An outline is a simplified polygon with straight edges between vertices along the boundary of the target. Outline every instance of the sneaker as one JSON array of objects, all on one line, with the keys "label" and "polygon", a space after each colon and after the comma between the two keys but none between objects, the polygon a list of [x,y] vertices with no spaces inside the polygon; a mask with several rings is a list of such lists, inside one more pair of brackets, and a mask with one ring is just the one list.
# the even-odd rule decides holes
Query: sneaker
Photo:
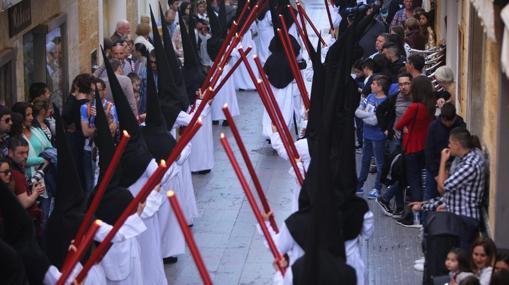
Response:
[{"label": "sneaker", "polygon": [[417,263],[414,265],[414,269],[417,271],[422,272],[424,271],[424,263]]},{"label": "sneaker", "polygon": [[214,125],[219,125],[219,121],[217,120],[213,120],[212,123]]},{"label": "sneaker", "polygon": [[396,223],[402,226],[410,228],[420,228],[423,227],[419,224],[414,224],[412,219],[405,218],[401,218],[401,219],[396,220]]},{"label": "sneaker", "polygon": [[384,213],[385,215],[390,216],[392,215],[392,211],[388,202],[384,201],[382,197],[378,197],[376,200],[377,203],[380,207]]},{"label": "sneaker", "polygon": [[396,219],[400,219],[404,216],[403,215],[404,210],[400,208],[399,209],[393,210],[391,213],[391,217],[392,217]]},{"label": "sneaker", "polygon": [[414,261],[416,262],[413,263],[418,264],[421,263],[419,264],[424,264],[425,262],[425,258],[423,257],[421,258],[420,258]]},{"label": "sneaker", "polygon": [[378,190],[377,189],[373,189],[368,195],[368,199],[373,200],[373,199],[377,199],[379,196],[380,195]]},{"label": "sneaker", "polygon": [[178,260],[178,258],[176,257],[166,257],[168,258],[163,258],[163,263],[166,264],[173,264],[177,262]]}]

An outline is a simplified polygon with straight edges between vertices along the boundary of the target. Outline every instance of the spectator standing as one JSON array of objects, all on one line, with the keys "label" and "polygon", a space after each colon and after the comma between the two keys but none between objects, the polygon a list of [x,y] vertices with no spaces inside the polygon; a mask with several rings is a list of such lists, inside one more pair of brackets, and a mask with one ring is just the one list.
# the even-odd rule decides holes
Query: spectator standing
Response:
[{"label": "spectator standing", "polygon": [[96,104],[101,102],[95,102],[95,97],[92,97],[95,90],[95,86],[93,86],[91,91],[83,102],[80,107],[80,121],[82,133],[85,138],[84,146],[83,151],[83,173],[85,184],[84,190],[87,192],[92,190],[93,186],[94,178],[94,167],[92,157],[93,141],[93,137],[95,133],[95,124],[96,108]]},{"label": "spectator standing", "polygon": [[[401,148],[401,132],[395,129],[395,125],[407,110],[412,101],[410,90],[412,79],[412,75],[406,72],[398,74],[398,81],[400,92],[396,95],[391,97],[385,101],[377,108],[376,113],[379,125],[384,132],[388,139],[388,143],[389,153],[393,154],[399,149]],[[377,202],[383,209],[386,214],[399,215],[402,213],[404,205],[403,190],[406,185],[403,181],[397,181],[385,190],[383,195],[377,198]],[[395,211],[392,210],[390,206],[390,202],[393,197],[395,197],[396,205]]]},{"label": "spectator standing", "polygon": [[54,142],[54,135],[51,130],[50,123],[47,119],[50,115],[50,102],[46,99],[40,98],[36,98],[33,102],[32,106],[34,119],[32,125],[33,127],[41,130],[46,136],[53,146]]},{"label": "spectator standing", "polygon": [[496,247],[493,241],[489,238],[478,238],[472,246],[472,267],[474,273],[479,279],[481,285],[489,285],[491,280],[491,276],[493,272],[493,266],[495,262],[496,256]]},{"label": "spectator standing", "polygon": [[40,82],[35,82],[30,85],[29,92],[29,98],[30,102],[33,102],[36,98],[41,97],[42,97],[47,100],[49,100],[51,96],[51,93],[46,83]]},{"label": "spectator standing", "polygon": [[385,33],[384,33],[377,36],[375,42],[375,47],[376,51],[368,57],[372,59],[376,56],[382,54],[382,50],[384,45],[388,42],[387,38],[389,34]]},{"label": "spectator standing", "polygon": [[114,43],[121,39],[122,38],[127,37],[130,33],[130,25],[128,21],[124,19],[117,22],[116,27],[116,29],[113,35],[110,37],[112,42]]},{"label": "spectator standing", "polygon": [[423,50],[425,49],[426,44],[427,40],[425,36],[422,32],[417,19],[410,17],[412,18],[408,18],[405,22],[405,41],[412,49]]},{"label": "spectator standing", "polygon": [[415,9],[414,14],[415,12],[415,18],[419,21],[419,25],[422,33],[425,35],[426,39],[425,50],[430,49],[436,46],[435,34],[432,27],[431,28],[430,18],[429,14],[423,9],[419,7]]},{"label": "spectator standing", "polygon": [[[442,89],[450,94],[450,98],[446,101],[453,103],[451,104],[456,104],[456,90],[455,79],[453,71],[449,66],[442,66],[438,68],[437,68],[434,74],[435,78]],[[442,104],[444,103],[446,102],[442,102]]]},{"label": "spectator standing", "polygon": [[[424,154],[424,148],[429,126],[433,118],[435,111],[435,103],[433,99],[433,88],[431,82],[427,77],[420,76],[413,79],[410,91],[412,96],[412,102],[407,109],[401,118],[396,124],[395,129],[403,133],[403,149],[404,153],[406,178],[410,191],[411,201],[421,201],[423,193],[422,188],[422,172],[425,167]],[[410,213],[398,221],[399,224],[406,226],[412,226],[413,222],[412,217]]]},{"label": "spectator standing", "polygon": [[403,8],[398,11],[397,11],[392,20],[390,27],[400,25],[402,26],[408,18],[413,17],[414,11],[414,1],[412,0],[404,0],[403,3]]},{"label": "spectator standing", "polygon": [[363,187],[368,175],[372,155],[376,156],[375,157],[377,171],[375,183],[375,188],[369,193],[368,198],[371,199],[376,199],[380,193],[381,189],[381,176],[384,159],[384,148],[386,136],[385,135],[378,125],[377,119],[375,113],[377,108],[387,97],[386,95],[389,89],[390,82],[386,76],[378,75],[373,78],[373,81],[371,87],[373,93],[367,96],[360,104],[355,113],[356,117],[362,119],[364,124],[363,131],[364,140],[361,170],[358,181],[357,193],[364,193]]},{"label": "spectator standing", "polygon": [[[148,17],[141,17],[140,24],[137,25],[136,32],[137,36],[134,42],[134,44],[136,44],[140,43],[144,45],[148,51],[149,52],[154,49],[153,45],[150,41],[149,35],[152,30],[150,24],[150,18]],[[131,72],[136,72],[134,69],[133,70],[129,70],[129,72],[124,72],[124,74],[128,74]]]},{"label": "spectator standing", "polygon": [[405,66],[407,70],[412,76],[414,78],[424,75],[423,71],[425,64],[425,60],[423,56],[419,54],[413,54],[409,56],[408,55],[407,60]]},{"label": "spectator standing", "polygon": [[[138,108],[136,104],[136,101],[134,97],[134,93],[132,83],[129,77],[125,76],[123,73],[122,63],[117,59],[113,58],[110,62],[112,68],[114,72],[122,89],[123,93],[126,97],[133,113],[137,118],[138,114]],[[113,102],[111,91],[110,84],[107,77],[100,77],[106,84],[107,90],[106,97],[109,101]]]},{"label": "spectator standing", "polygon": [[37,200],[45,191],[44,185],[40,183],[35,184],[30,187],[27,181],[29,179],[25,175],[24,171],[26,166],[29,150],[28,142],[24,138],[17,136],[19,137],[11,137],[9,144],[8,157],[11,168],[12,178],[14,182],[14,192],[17,198],[24,208],[26,209],[33,220],[36,228],[36,232],[39,233],[42,219],[42,212],[36,202]]},{"label": "spectator standing", "polygon": [[466,126],[465,122],[460,116],[456,114],[456,109],[452,103],[446,103],[442,108],[441,115],[430,124],[425,146],[426,176],[426,186],[423,199],[428,200],[437,197],[438,193],[436,181],[438,178],[441,151],[445,148],[447,148],[450,131],[458,127],[465,128]]},{"label": "spectator standing", "polygon": [[172,37],[178,25],[178,23],[176,20],[176,11],[170,8],[165,13],[165,20],[167,24],[167,27],[170,37]]},{"label": "spectator standing", "polygon": [[39,156],[46,148],[52,147],[51,143],[46,136],[44,132],[40,129],[33,126],[33,121],[34,119],[32,106],[28,103],[22,102],[18,102],[13,105],[12,110],[13,112],[17,112],[23,116],[23,131],[22,135],[24,139],[28,142],[29,148],[28,159],[27,159],[25,172],[27,177],[31,178],[35,173],[36,168],[42,167],[47,161],[43,158]]},{"label": "spectator standing", "polygon": [[397,76],[401,71],[401,69],[405,66],[404,57],[401,56],[401,52],[397,45],[390,43],[386,43],[383,48],[383,52],[388,62],[388,66],[387,64],[385,73],[390,77],[391,83],[397,83]]},{"label": "spectator standing", "polygon": [[7,107],[0,105],[0,157],[6,157],[7,155],[7,147],[9,138],[9,134],[11,130],[12,124],[11,111]]}]

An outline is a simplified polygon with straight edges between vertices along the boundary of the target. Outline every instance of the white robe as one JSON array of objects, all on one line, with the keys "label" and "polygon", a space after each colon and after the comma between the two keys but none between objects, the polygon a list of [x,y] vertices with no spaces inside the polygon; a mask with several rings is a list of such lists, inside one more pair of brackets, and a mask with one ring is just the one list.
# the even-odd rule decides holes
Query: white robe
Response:
[{"label": "white robe", "polygon": [[[147,198],[145,208],[142,214],[142,218],[147,228],[145,232],[137,237],[137,238],[142,250],[140,255],[140,259],[144,276],[144,284],[162,284],[161,282],[167,282],[163,262],[161,256],[161,235],[159,225],[158,217],[156,214],[162,202],[161,194],[154,191],[152,191]],[[153,158],[142,175],[134,184],[129,187],[129,190],[135,197],[152,174],[154,173],[158,166]],[[162,179],[162,183],[166,182],[176,169],[172,166],[167,171]]]},{"label": "white robe", "polygon": [[[185,239],[181,229],[176,218],[175,213],[171,207],[168,199],[163,199],[161,207],[157,214],[159,218],[159,224],[161,232],[161,258],[173,257],[179,255],[185,254]],[[175,173],[175,176],[170,177],[167,182],[161,185],[162,191],[165,192],[171,190],[177,193],[178,178],[177,175],[181,170],[179,166],[175,163],[173,164],[177,166]]]},{"label": "white robe", "polygon": [[[191,152],[189,156],[189,167],[191,172],[195,172],[205,170],[211,170],[214,166],[214,149],[213,142],[212,121],[211,108],[207,103],[201,115],[202,125],[198,131],[195,135],[191,140],[193,147]],[[188,118],[186,125],[190,122],[191,116],[187,114]],[[197,107],[201,102],[201,100],[197,100]],[[223,88],[224,88],[229,84],[227,83]]]},{"label": "white robe", "polygon": [[[212,120],[225,120],[225,116],[222,109],[225,103],[228,104],[228,108],[232,116],[233,117],[238,116],[240,112],[239,110],[236,93],[234,80],[234,76],[231,76],[225,83],[212,100],[211,109],[212,116]],[[218,82],[220,82],[229,71],[232,67],[232,65],[237,61],[230,59],[228,63],[225,66]],[[252,53],[251,51],[248,58]],[[257,68],[254,65],[253,68]],[[241,66],[244,64],[242,62]]]},{"label": "white robe", "polygon": [[[245,64],[241,64],[235,71],[233,75],[235,82],[236,89],[251,90],[256,90],[255,86],[248,72],[247,68]],[[258,79],[259,75],[256,65],[252,57],[253,55],[257,54],[256,45],[253,39],[252,35],[253,23],[251,27],[246,31],[239,44],[234,50],[241,47],[245,50],[249,47],[252,48],[251,52],[247,55],[249,63]],[[236,52],[232,52],[232,59],[233,57],[235,62],[241,56]]]},{"label": "white robe", "polygon": [[[137,237],[146,230],[146,228],[141,218],[136,214],[129,217],[115,236],[111,247],[100,262],[105,274],[107,280],[107,284],[115,284],[130,285],[143,284],[144,278],[140,258],[141,250],[138,242]],[[111,229],[112,225],[102,224],[96,236],[100,236],[102,240]],[[103,231],[103,227],[107,229]]]},{"label": "white robe", "polygon": [[189,143],[183,150],[180,157],[177,162],[182,168],[179,177],[179,181],[182,188],[182,195],[180,200],[188,225],[193,224],[194,218],[199,217],[198,211],[194,189],[192,182],[192,178],[188,160],[189,155],[192,151],[191,150],[191,143]]},{"label": "white robe", "polygon": [[274,30],[272,24],[272,19],[270,11],[267,11],[263,19],[261,20],[257,20],[256,22],[258,33],[258,35],[256,39],[258,55],[262,64],[266,64],[265,63],[267,59],[270,54],[269,47],[270,43],[274,36]]},{"label": "white robe", "polygon": [[[303,178],[305,178],[305,172],[307,172],[311,159],[309,152],[308,143],[306,138],[295,141],[294,144],[301,160],[297,164]],[[279,133],[275,132],[270,135],[272,149],[273,148],[277,152],[279,156],[288,161],[288,155],[281,140]],[[300,193],[301,188],[299,184],[296,187],[292,187],[292,192],[291,211],[294,212],[298,210],[298,200]],[[298,183],[296,174],[292,166],[289,170],[289,174],[294,177],[296,182]]]},{"label": "white robe", "polygon": [[[83,284],[88,285],[106,285],[106,279],[104,271],[99,264],[96,264],[91,267],[84,280]],[[61,276],[61,273],[55,266],[51,265],[45,275],[43,280],[43,284],[48,285],[55,285]],[[68,285],[72,284],[73,281],[83,268],[80,262],[78,262],[71,273],[68,278],[64,283],[64,284]]]},{"label": "white robe", "polygon": [[[294,84],[291,83],[282,89],[278,89],[271,85],[274,95],[283,116],[285,122],[287,126],[290,130],[293,123],[294,105]],[[266,139],[271,137],[272,131],[272,122],[270,118],[266,109],[264,108],[262,119],[262,133]]]}]

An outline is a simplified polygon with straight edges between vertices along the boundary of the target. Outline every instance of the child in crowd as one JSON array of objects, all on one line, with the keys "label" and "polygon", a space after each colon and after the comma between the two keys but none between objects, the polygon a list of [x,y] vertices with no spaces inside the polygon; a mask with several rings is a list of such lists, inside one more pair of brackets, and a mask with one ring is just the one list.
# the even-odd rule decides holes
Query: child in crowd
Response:
[{"label": "child in crowd", "polygon": [[505,254],[498,254],[497,257],[495,267],[495,271],[497,271],[504,270],[509,271],[509,256]]},{"label": "child in crowd", "polygon": [[468,256],[464,250],[460,248],[453,248],[448,254],[445,263],[446,268],[449,272],[450,280],[449,285],[456,285],[458,284],[467,277],[474,275],[470,271]]},{"label": "child in crowd", "polygon": [[141,79],[138,74],[132,72],[127,75],[131,80],[133,88],[135,101],[137,106],[139,107],[140,105],[141,93]]},{"label": "child in crowd", "polygon": [[481,285],[486,285],[490,284],[490,281],[493,270],[493,266],[495,262],[496,252],[496,247],[493,241],[489,238],[480,238],[476,241],[475,241],[472,247],[472,268],[474,273],[479,279]]}]

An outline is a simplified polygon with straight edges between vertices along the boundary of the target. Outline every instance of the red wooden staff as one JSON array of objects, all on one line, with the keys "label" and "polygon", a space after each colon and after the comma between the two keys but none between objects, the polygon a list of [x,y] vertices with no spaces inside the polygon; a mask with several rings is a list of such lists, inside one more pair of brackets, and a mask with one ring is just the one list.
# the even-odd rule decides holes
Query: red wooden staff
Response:
[{"label": "red wooden staff", "polygon": [[311,55],[311,51],[309,45],[308,47],[307,35],[303,32],[302,28],[297,19],[294,11],[291,5],[287,5],[287,9],[288,9],[293,20],[297,28],[297,30],[300,36],[309,55]]},{"label": "red wooden staff", "polygon": [[[268,89],[274,99],[270,85],[265,86],[261,81],[257,80],[245,54],[240,48],[239,52],[245,64],[249,74],[254,83],[257,90],[271,120],[276,127],[288,156],[290,162],[298,180],[300,185],[302,186],[304,180],[296,162],[299,156],[292,139],[283,117],[275,100],[271,101],[265,90]],[[260,73],[263,78],[267,78],[262,67]],[[255,56],[255,62],[260,60]],[[268,84],[267,80],[266,84]]]},{"label": "red wooden staff", "polygon": [[94,237],[99,228],[102,223],[103,222],[99,220],[95,220],[95,222],[91,225],[86,234],[79,245],[75,245],[77,248],[76,252],[72,256],[69,260],[69,266],[65,269],[62,270],[62,273],[56,284],[57,285],[63,285],[69,276],[75,266],[78,262],[83,256],[93,240]]},{"label": "red wooden staff", "polygon": [[303,15],[300,11],[300,8],[302,8],[298,6],[302,5],[298,2],[300,1],[296,1],[296,4],[298,12],[299,17],[301,21],[302,26],[305,37],[308,38],[307,27],[306,28],[306,23],[305,19]]},{"label": "red wooden staff", "polygon": [[176,196],[173,191],[168,191],[167,194],[168,199],[175,213],[175,215],[178,221],[192,255],[201,277],[204,284],[208,285],[212,285],[212,281],[209,275],[202,258],[199,250],[197,247],[192,234],[189,228]]},{"label": "red wooden staff", "polygon": [[[117,146],[111,161],[107,169],[103,178],[99,184],[96,192],[90,206],[87,210],[84,218],[75,236],[74,241],[74,246],[79,247],[82,238],[87,228],[90,224],[92,220],[94,214],[104,194],[106,189],[110,182],[114,172],[116,169],[130,137],[127,131],[124,130],[121,140]],[[62,267],[62,272],[68,270],[70,265],[68,260],[74,255],[74,251],[69,251],[67,254]]]},{"label": "red wooden staff", "polygon": [[323,39],[320,34],[320,33],[315,26],[309,17],[306,13],[304,9],[303,9],[301,5],[297,5],[298,9],[299,9],[299,13],[301,13],[309,23],[315,33],[320,40],[323,46],[327,46],[326,42]]},{"label": "red wooden staff", "polygon": [[[309,109],[310,102],[308,97],[306,88],[300,70],[296,61],[296,57],[289,37],[286,31],[286,27],[282,30],[278,28],[277,32],[281,41],[286,56],[298,87],[305,109]],[[280,14],[281,18],[282,20],[282,16]],[[284,20],[281,21],[284,23]]]},{"label": "red wooden staff", "polygon": [[330,26],[330,30],[334,31],[334,30],[331,14],[329,7],[329,5],[328,0],[324,0],[327,14]]},{"label": "red wooden staff", "polygon": [[273,255],[277,262],[276,263],[280,272],[284,277],[285,269],[280,264],[282,257],[277,248],[268,230],[260,212],[257,205],[253,195],[243,174],[238,163],[226,138],[223,132],[220,136],[221,142],[230,161],[235,171],[247,198],[248,201],[253,211],[257,221],[261,228],[265,238]]},{"label": "red wooden staff", "polygon": [[240,150],[245,163],[247,167],[260,200],[265,213],[269,215],[269,219],[271,226],[276,233],[279,233],[279,230],[275,221],[273,213],[272,213],[266,197],[263,191],[262,187],[249,156],[246,148],[242,140],[233,118],[228,108],[227,103],[223,107],[223,112],[229,124],[230,128]]},{"label": "red wooden staff", "polygon": [[140,202],[144,201],[149,194],[160,181],[166,171],[180,154],[182,150],[196,133],[203,123],[200,120],[187,132],[182,136],[171,153],[168,158],[168,165],[163,159],[157,169],[149,178],[138,194],[133,199],[128,205],[124,211],[117,220],[110,231],[99,245],[85,264],[75,280],[81,283],[92,266],[94,264],[103,257],[109,248],[112,240],[115,235],[119,230],[129,216],[135,212]]}]

